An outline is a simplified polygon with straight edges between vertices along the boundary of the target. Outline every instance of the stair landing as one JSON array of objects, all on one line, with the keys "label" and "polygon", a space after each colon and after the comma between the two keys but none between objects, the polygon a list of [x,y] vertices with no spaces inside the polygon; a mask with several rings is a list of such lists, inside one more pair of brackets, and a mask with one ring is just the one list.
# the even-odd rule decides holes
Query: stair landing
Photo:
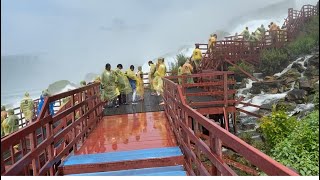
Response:
[{"label": "stair landing", "polygon": [[75,155],[88,154],[102,153],[109,152],[126,151],[144,149],[155,148],[170,147],[177,146],[174,135],[171,131],[169,127],[169,122],[168,122],[164,112],[152,112],[132,114],[109,116],[105,116],[103,119],[89,135],[79,150],[75,152]]}]

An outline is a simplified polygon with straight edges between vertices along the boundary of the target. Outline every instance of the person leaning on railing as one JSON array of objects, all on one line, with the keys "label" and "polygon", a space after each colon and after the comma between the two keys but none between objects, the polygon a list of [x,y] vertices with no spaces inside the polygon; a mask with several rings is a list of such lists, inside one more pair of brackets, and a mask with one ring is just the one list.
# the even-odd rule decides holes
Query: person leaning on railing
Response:
[{"label": "person leaning on railing", "polygon": [[3,121],[7,118],[7,112],[5,106],[1,106],[1,137],[4,136],[4,129],[2,125]]},{"label": "person leaning on railing", "polygon": [[34,116],[34,102],[30,97],[28,92],[26,92],[24,97],[21,101],[20,104],[20,108],[25,117],[26,123],[28,124],[31,120],[32,122],[32,120]]},{"label": "person leaning on railing", "polygon": [[1,123],[3,124],[1,124],[4,129],[3,128],[4,134],[4,136],[6,136],[18,130],[19,128],[19,121],[18,123],[19,119],[18,116],[14,114],[14,110],[13,109],[9,109],[8,112],[8,117]]},{"label": "person leaning on railing", "polygon": [[[41,92],[43,93],[40,95],[40,100],[37,111],[37,116],[40,114],[42,107],[44,103],[45,98],[49,96],[50,95],[48,89],[45,90]],[[49,105],[49,109],[50,115],[52,115],[53,117],[54,113],[54,102],[50,102]]]}]

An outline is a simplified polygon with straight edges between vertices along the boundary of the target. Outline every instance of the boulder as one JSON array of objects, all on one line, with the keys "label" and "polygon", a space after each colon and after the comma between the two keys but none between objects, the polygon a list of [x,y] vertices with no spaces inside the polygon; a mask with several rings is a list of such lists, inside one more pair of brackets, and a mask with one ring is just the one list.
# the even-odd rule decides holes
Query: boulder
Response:
[{"label": "boulder", "polygon": [[291,77],[289,78],[296,78],[296,79],[300,77],[301,77],[301,75],[297,69],[294,68],[287,71],[287,72],[282,75],[282,77],[283,79]]},{"label": "boulder", "polygon": [[289,102],[294,102],[298,104],[305,103],[307,100],[307,91],[300,89],[294,89],[289,92],[288,93],[285,97],[285,100]]},{"label": "boulder", "polygon": [[292,64],[292,68],[296,69],[299,73],[302,73],[305,69],[301,63],[298,63],[296,62]]},{"label": "boulder", "polygon": [[311,66],[319,67],[319,54],[316,54],[314,55],[304,62],[304,66],[306,67]]},{"label": "boulder", "polygon": [[313,87],[308,79],[304,78],[302,78],[298,81],[299,85],[299,89],[301,89],[307,91],[309,94],[313,89]]},{"label": "boulder", "polygon": [[269,93],[278,93],[278,89],[281,88],[281,81],[275,81],[277,80],[272,81],[268,80],[270,81],[264,81],[256,82],[252,83],[252,87],[250,91],[253,94],[260,94],[261,92],[261,91]]}]

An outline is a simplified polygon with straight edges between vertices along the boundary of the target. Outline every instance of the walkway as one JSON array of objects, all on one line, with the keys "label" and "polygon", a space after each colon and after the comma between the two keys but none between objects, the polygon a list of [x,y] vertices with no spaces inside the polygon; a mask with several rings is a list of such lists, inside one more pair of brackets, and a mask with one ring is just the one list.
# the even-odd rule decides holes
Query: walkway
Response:
[{"label": "walkway", "polygon": [[156,148],[177,146],[173,133],[169,129],[169,124],[167,120],[164,111],[161,112],[152,112],[133,114],[122,115],[106,116],[104,118],[90,134],[80,149],[75,153],[76,155],[85,154],[89,154],[120,151],[136,150],[141,149]]}]

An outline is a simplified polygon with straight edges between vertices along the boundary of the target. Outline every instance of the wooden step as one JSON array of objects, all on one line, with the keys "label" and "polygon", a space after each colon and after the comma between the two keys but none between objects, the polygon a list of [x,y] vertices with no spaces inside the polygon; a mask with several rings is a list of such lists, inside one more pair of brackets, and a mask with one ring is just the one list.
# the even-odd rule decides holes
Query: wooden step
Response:
[{"label": "wooden step", "polygon": [[75,174],[86,173],[99,172],[114,171],[145,168],[171,166],[179,165],[183,165],[184,160],[183,155],[179,147],[168,147],[164,148],[157,148],[138,150],[117,152],[101,153],[96,154],[78,155],[68,157],[59,167],[60,175]]},{"label": "wooden step", "polygon": [[74,174],[70,174],[70,176],[186,176],[187,174],[183,167],[184,166],[178,165],[180,166],[170,166],[164,167],[148,168],[136,169],[128,170],[114,171],[104,172],[90,173]]}]

